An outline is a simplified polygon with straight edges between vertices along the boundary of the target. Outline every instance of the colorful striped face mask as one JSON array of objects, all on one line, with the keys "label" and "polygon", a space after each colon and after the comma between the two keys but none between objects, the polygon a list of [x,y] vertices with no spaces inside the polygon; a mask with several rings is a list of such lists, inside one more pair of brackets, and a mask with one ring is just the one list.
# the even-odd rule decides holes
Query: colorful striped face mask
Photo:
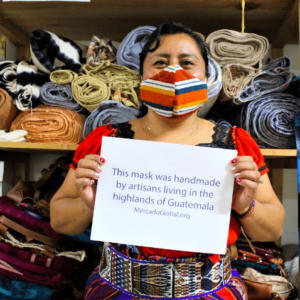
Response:
[{"label": "colorful striped face mask", "polygon": [[193,76],[183,69],[178,65],[171,65],[166,68],[151,78],[141,82],[140,89],[140,97],[143,103],[149,108],[158,114],[167,118],[181,118],[199,109],[207,99],[207,84],[204,82]]}]

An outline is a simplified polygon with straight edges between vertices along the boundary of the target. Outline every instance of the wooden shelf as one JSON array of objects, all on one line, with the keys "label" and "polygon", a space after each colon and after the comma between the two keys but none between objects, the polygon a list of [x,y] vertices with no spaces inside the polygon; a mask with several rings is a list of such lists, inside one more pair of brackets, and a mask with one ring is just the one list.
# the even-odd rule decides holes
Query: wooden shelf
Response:
[{"label": "wooden shelf", "polygon": [[[73,152],[77,149],[78,145],[68,144],[62,144],[40,143],[24,143],[4,142],[0,142],[0,151],[12,151],[16,152],[39,153],[68,153]],[[274,158],[297,157],[297,149],[260,149],[265,158],[271,159]]]},{"label": "wooden shelf", "polygon": [[261,151],[264,157],[267,158],[276,158],[293,157],[297,157],[297,150],[295,149],[261,149]]},{"label": "wooden shelf", "polygon": [[[38,143],[8,142],[0,142],[0,151],[26,152],[29,153],[53,153],[51,154],[60,153],[68,153],[73,152],[77,149],[78,145],[70,144],[62,144],[42,143]],[[0,156],[0,161],[1,159],[1,154]]]}]

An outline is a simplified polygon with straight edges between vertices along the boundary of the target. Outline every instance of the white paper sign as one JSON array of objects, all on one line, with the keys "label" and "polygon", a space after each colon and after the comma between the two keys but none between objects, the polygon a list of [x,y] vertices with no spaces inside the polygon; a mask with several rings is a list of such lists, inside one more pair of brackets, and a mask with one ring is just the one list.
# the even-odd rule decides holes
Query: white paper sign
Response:
[{"label": "white paper sign", "polygon": [[234,177],[230,171],[232,167],[230,162],[238,153],[234,150],[228,150],[194,146],[107,137],[103,137],[101,154],[106,160],[98,183],[92,229],[91,239],[100,241],[185,251],[225,254],[229,227]]}]

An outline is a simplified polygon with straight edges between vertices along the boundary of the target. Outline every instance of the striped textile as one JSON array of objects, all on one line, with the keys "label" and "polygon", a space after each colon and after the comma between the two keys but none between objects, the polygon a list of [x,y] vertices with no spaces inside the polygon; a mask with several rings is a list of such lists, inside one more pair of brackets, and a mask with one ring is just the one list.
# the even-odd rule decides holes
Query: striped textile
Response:
[{"label": "striped textile", "polygon": [[174,117],[179,118],[198,109],[207,99],[207,84],[196,78],[177,65],[171,65],[154,76],[153,77],[142,82],[140,88],[140,97],[145,105],[156,112],[158,114],[168,118]]},{"label": "striped textile", "polygon": [[246,287],[236,270],[232,270],[232,276],[228,283],[221,288],[211,292],[209,292],[200,296],[194,296],[179,298],[154,298],[143,296],[132,296],[113,287],[104,280],[99,274],[99,268],[98,266],[90,276],[87,283],[85,291],[85,300],[107,300],[111,299],[118,300],[127,300],[158,299],[169,299],[167,300],[176,299],[176,300],[183,299],[206,300],[247,300]]}]

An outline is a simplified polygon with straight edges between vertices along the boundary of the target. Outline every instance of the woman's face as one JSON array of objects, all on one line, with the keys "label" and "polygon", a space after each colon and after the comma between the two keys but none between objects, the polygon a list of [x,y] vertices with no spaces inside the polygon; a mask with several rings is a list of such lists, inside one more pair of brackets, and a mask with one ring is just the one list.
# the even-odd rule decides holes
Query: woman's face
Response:
[{"label": "woman's face", "polygon": [[197,44],[193,38],[188,35],[184,33],[177,33],[179,34],[162,35],[159,47],[153,52],[149,52],[145,59],[143,66],[143,80],[148,79],[152,77],[164,69],[169,65],[176,64],[180,66],[185,70],[195,77],[203,81],[204,81],[205,77],[205,63]]}]

